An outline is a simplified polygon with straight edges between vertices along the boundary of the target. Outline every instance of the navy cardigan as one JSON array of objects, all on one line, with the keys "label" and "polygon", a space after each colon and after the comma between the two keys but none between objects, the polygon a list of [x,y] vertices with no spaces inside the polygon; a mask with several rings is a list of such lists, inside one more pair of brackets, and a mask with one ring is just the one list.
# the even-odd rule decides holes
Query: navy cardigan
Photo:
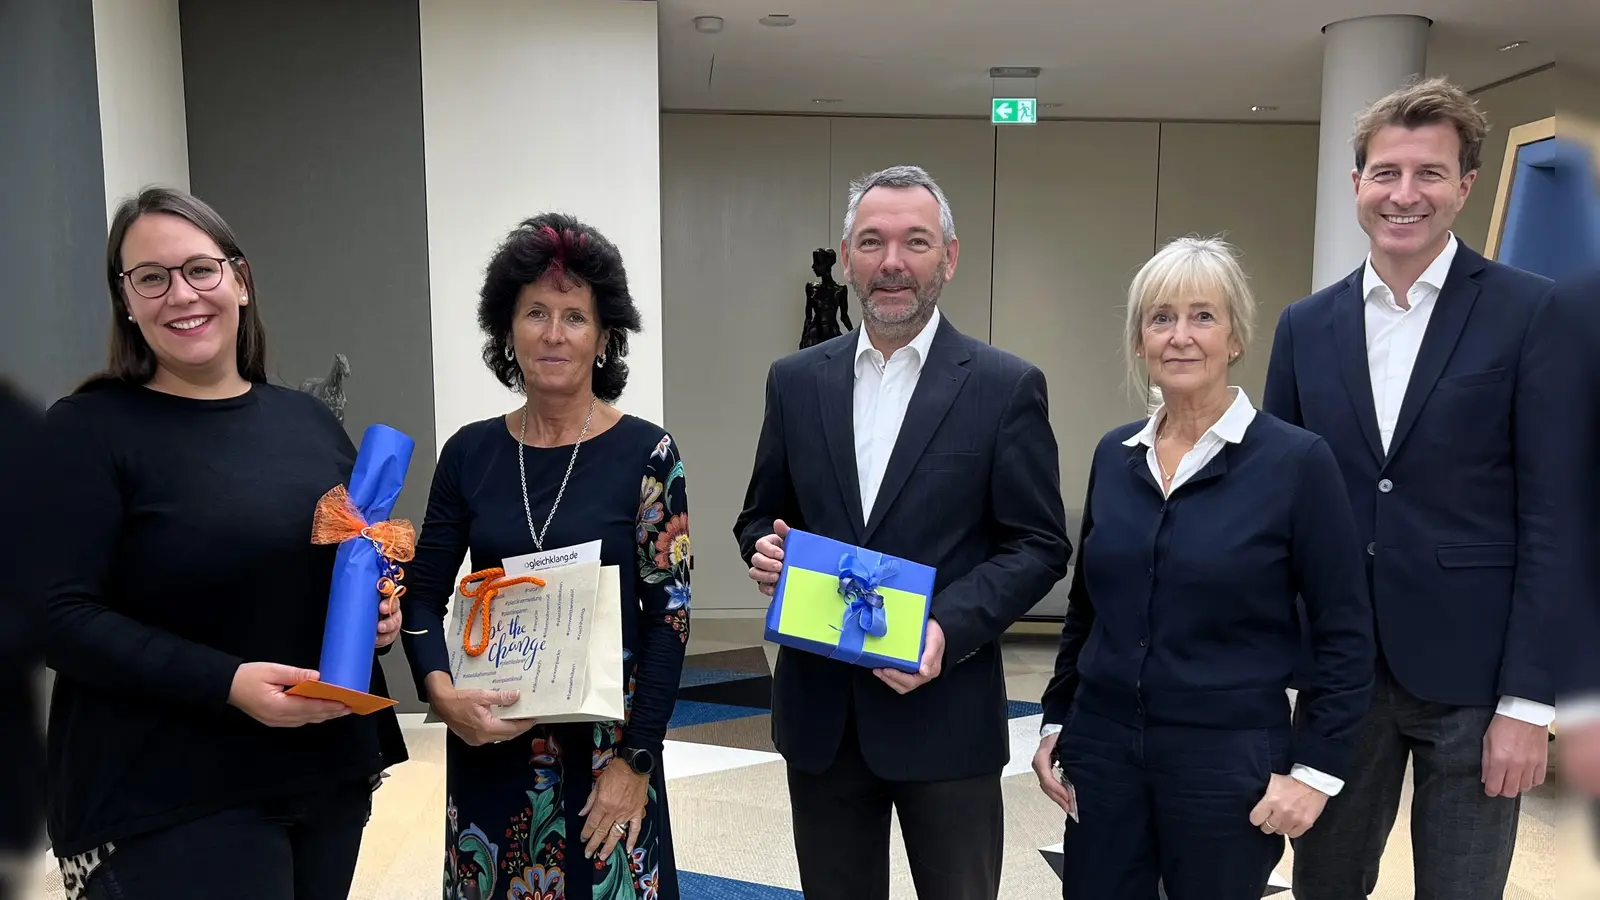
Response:
[{"label": "navy cardigan", "polygon": [[1354,520],[1336,460],[1322,438],[1258,411],[1240,443],[1229,444],[1187,482],[1165,499],[1148,467],[1146,446],[1128,447],[1122,443],[1145,427],[1142,421],[1119,427],[1101,439],[1093,459],[1076,564],[1055,672],[1043,698],[1045,724],[1063,724],[1074,707],[1136,727],[1161,724],[1242,729],[1281,727],[1289,723],[1288,689],[1304,650],[1295,596],[1303,596],[1308,616],[1314,668],[1294,739],[1291,760],[1341,779],[1348,773],[1350,749],[1367,709],[1375,662],[1373,617]]}]

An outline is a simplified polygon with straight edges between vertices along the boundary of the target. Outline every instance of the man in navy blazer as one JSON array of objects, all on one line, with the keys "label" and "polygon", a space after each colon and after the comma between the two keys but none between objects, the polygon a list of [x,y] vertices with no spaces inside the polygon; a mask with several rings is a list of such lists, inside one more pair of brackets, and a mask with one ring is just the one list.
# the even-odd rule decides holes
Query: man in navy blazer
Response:
[{"label": "man in navy blazer", "polygon": [[1289,306],[1278,322],[1262,408],[1326,438],[1339,461],[1366,550],[1378,641],[1378,672],[1356,757],[1365,761],[1312,830],[1296,843],[1293,893],[1302,900],[1348,900],[1369,895],[1376,883],[1380,856],[1397,814],[1408,757],[1416,772],[1411,824],[1418,898],[1501,898],[1516,838],[1521,796],[1544,780],[1553,700],[1546,615],[1562,591],[1563,573],[1557,554],[1557,512],[1572,486],[1548,443],[1570,413],[1558,400],[1570,371],[1548,314],[1551,281],[1484,259],[1449,230],[1473,186],[1487,122],[1467,94],[1436,78],[1380,99],[1356,121],[1354,180],[1358,221],[1371,239],[1368,261],[1349,277]]},{"label": "man in navy blazer", "polygon": [[1586,461],[1591,468],[1571,487],[1578,498],[1573,510],[1578,517],[1567,563],[1574,567],[1570,579],[1575,589],[1563,598],[1563,607],[1553,619],[1551,631],[1558,661],[1556,690],[1558,741],[1565,782],[1569,787],[1591,797],[1600,797],[1600,478],[1591,472],[1595,460],[1600,459],[1600,269],[1584,276],[1562,282],[1553,305],[1577,368],[1569,408],[1573,424],[1572,452],[1580,465]]},{"label": "man in navy blazer", "polygon": [[773,735],[787,763],[796,848],[804,895],[810,900],[888,900],[891,809],[898,815],[919,900],[992,900],[998,895],[1003,847],[1001,772],[1011,756],[1000,636],[1066,575],[1069,554],[1055,440],[1048,418],[1045,378],[1037,367],[958,332],[936,307],[941,288],[955,273],[959,247],[949,205],[927,172],[901,165],[852,184],[840,254],[844,272],[862,304],[862,328],[780,359],[769,370],[765,413],[745,503],[734,530],[752,577],[770,597],[781,570],[783,539],[790,526],[937,569],[920,673],[868,669],[799,650],[780,649],[774,676]]}]

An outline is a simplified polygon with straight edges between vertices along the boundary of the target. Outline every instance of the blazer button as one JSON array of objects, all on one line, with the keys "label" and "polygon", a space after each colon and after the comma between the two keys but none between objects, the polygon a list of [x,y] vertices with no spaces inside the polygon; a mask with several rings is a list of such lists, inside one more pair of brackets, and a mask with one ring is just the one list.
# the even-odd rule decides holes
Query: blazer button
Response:
[{"label": "blazer button", "polygon": [[1375,543],[1369,542],[1370,543],[1366,546],[1366,550],[1369,555],[1375,555]]},{"label": "blazer button", "polygon": [[1147,639],[1141,638],[1138,645],[1142,648],[1148,646],[1148,642]]},{"label": "blazer button", "polygon": [[1391,492],[1393,488],[1393,484],[1390,479],[1384,478],[1378,484],[1378,488],[1380,492],[1385,493]]}]

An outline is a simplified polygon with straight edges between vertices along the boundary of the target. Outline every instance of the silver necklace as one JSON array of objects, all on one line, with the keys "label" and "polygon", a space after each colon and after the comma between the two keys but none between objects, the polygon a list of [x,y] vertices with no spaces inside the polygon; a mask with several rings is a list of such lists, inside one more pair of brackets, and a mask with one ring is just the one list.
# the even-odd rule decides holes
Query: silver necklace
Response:
[{"label": "silver necklace", "polygon": [[559,487],[557,496],[544,523],[543,528],[536,532],[533,525],[524,460],[527,408],[526,403],[521,411],[521,422],[518,444],[518,458],[522,497],[527,524],[537,551],[542,552],[544,548],[543,540],[563,496],[574,467],[578,452],[588,432],[598,397],[592,399],[582,430],[575,444],[564,476]]}]

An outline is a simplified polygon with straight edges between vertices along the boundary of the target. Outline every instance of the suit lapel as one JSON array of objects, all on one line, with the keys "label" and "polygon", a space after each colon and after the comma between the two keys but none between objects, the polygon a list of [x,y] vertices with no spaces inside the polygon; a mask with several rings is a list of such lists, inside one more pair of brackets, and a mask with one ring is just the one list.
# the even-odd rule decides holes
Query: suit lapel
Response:
[{"label": "suit lapel", "polygon": [[1361,293],[1364,268],[1359,269],[1347,280],[1345,290],[1334,299],[1334,336],[1339,368],[1363,435],[1375,459],[1381,462],[1384,456],[1375,410],[1365,330],[1365,300]]},{"label": "suit lapel", "polygon": [[936,332],[901,426],[862,538],[863,543],[869,541],[907,481],[917,461],[948,412],[969,373],[965,365],[971,356],[961,344],[958,334],[947,318],[943,319]]},{"label": "suit lapel", "polygon": [[845,506],[859,545],[865,529],[856,456],[854,428],[854,371],[856,339],[841,344],[816,370],[821,411],[821,425]]},{"label": "suit lapel", "polygon": [[1463,244],[1458,246],[1456,255],[1430,318],[1408,382],[1390,445],[1389,458],[1393,458],[1410,431],[1454,350],[1481,289],[1477,277],[1484,267],[1484,259]]}]

